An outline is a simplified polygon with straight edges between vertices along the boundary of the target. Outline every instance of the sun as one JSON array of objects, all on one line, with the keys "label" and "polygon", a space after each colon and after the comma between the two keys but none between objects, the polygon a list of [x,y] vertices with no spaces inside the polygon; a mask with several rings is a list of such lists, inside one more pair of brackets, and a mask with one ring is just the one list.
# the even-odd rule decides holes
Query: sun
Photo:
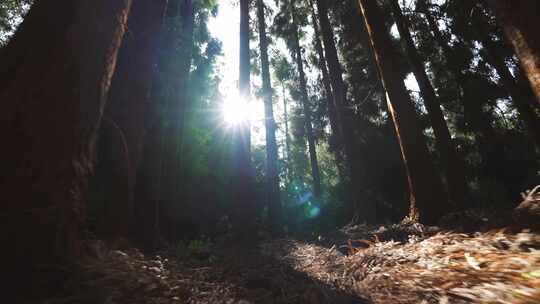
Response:
[{"label": "sun", "polygon": [[224,121],[229,125],[234,126],[238,125],[245,122],[250,122],[254,113],[252,103],[248,102],[245,98],[236,93],[229,93],[224,101],[222,108],[222,113]]}]

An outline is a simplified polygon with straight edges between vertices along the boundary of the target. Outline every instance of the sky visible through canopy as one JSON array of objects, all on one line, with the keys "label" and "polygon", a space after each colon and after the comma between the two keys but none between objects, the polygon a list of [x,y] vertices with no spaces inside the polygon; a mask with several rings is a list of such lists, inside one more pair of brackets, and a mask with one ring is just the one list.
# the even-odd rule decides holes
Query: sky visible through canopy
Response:
[{"label": "sky visible through canopy", "polygon": [[[223,114],[224,120],[228,123],[233,123],[237,116],[248,116],[252,124],[252,136],[253,144],[258,145],[264,144],[264,108],[262,100],[257,99],[253,96],[254,89],[252,86],[252,99],[246,110],[238,100],[239,59],[239,50],[240,38],[239,34],[240,20],[240,13],[238,1],[230,0],[220,0],[219,5],[218,14],[216,18],[211,18],[208,26],[212,35],[222,41],[223,45],[223,55],[219,61],[219,69],[222,79],[220,90],[224,96],[225,102]],[[257,43],[251,40],[250,47],[253,48],[258,47]],[[258,79],[252,75],[252,82],[256,82]]]},{"label": "sky visible through canopy", "polygon": [[[240,20],[240,12],[238,4],[238,0],[221,0],[219,3],[218,15],[214,18],[210,18],[208,26],[212,35],[222,41],[223,45],[223,55],[219,61],[219,69],[222,79],[220,90],[225,99],[225,103],[223,113],[224,119],[227,124],[233,124],[235,119],[240,118],[237,116],[248,116],[252,125],[252,143],[255,145],[264,145],[265,141],[264,120],[264,106],[262,100],[254,96],[255,86],[260,87],[260,75],[251,75],[252,89],[251,87],[252,98],[249,106],[243,107],[238,101],[239,57],[239,50],[240,38],[239,34]],[[276,121],[280,127],[283,117],[282,96],[280,90],[274,89],[278,94],[279,100],[274,98],[274,111]],[[405,81],[408,88],[414,92],[420,91],[413,75],[409,74]],[[276,38],[276,44],[270,46],[270,49],[277,50],[284,54],[288,54],[284,42]],[[282,141],[284,137],[282,128],[277,130],[278,141]],[[250,48],[259,48],[258,40],[252,40],[250,43]],[[316,77],[317,70],[307,70],[306,75]],[[398,37],[397,30],[394,25],[391,32]],[[307,37],[303,42],[303,45],[312,39]],[[308,31],[306,36],[312,35],[311,31]],[[270,21],[267,21],[267,26],[271,25]],[[270,0],[267,4],[273,6]]]}]

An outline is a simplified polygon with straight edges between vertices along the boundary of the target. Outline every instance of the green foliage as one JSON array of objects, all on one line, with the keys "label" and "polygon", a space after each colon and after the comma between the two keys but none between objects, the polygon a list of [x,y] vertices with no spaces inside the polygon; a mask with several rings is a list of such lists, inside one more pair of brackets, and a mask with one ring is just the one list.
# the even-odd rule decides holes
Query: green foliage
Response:
[{"label": "green foliage", "polygon": [[22,20],[24,16],[28,11],[33,1],[31,0],[5,0],[0,2],[0,46],[6,43]]},{"label": "green foliage", "polygon": [[211,244],[210,240],[206,239],[194,239],[196,240],[191,240],[188,245],[188,250],[194,253],[198,253],[199,252],[208,250]]},{"label": "green foliage", "polygon": [[[276,106],[285,99],[288,111],[286,135],[283,114],[277,112],[280,144],[280,183],[284,217],[283,225],[289,233],[311,236],[343,224],[345,207],[351,196],[347,189],[361,188],[367,201],[375,206],[380,221],[401,220],[408,213],[409,199],[402,156],[370,46],[355,0],[328,1],[331,21],[341,62],[353,137],[344,139],[352,143],[355,170],[365,177],[359,185],[350,185],[342,150],[329,148],[328,111],[317,69],[318,61],[310,44],[312,32],[310,21],[311,0],[275,0],[275,10],[266,7],[267,18],[273,20],[269,33],[272,76]],[[485,34],[472,24],[471,13],[486,15],[486,31],[496,45],[496,55],[501,57],[516,75],[520,72],[513,51],[506,43],[490,12],[478,1],[424,1],[427,5],[423,8],[421,0],[416,0],[402,10],[411,22],[411,31],[427,72],[439,98],[454,142],[466,164],[465,171],[474,196],[475,208],[508,207],[520,191],[531,186],[538,179],[539,163],[538,153],[531,144],[526,130],[511,99],[488,60],[481,39]],[[234,175],[232,138],[234,130],[223,123],[220,111],[223,101],[219,87],[222,76],[218,74],[217,60],[221,55],[222,43],[208,31],[208,20],[218,12],[217,0],[198,0],[194,2],[195,12],[194,40],[188,47],[192,52],[183,155],[183,181],[179,186],[184,194],[172,217],[183,232],[182,238],[189,241],[183,250],[189,253],[205,251],[211,244],[210,239],[200,239],[200,235],[215,236],[223,232],[217,226],[220,219],[230,216],[234,199],[229,186]],[[323,196],[317,201],[311,192],[312,177],[306,140],[305,119],[294,61],[294,30],[299,31],[308,82],[309,101],[317,143],[317,155],[323,183]],[[251,154],[255,172],[257,198],[253,203],[259,206],[258,222],[264,223],[267,213],[262,207],[265,195],[266,155],[264,146],[252,145]],[[431,153],[436,165],[440,166],[441,153],[435,149],[433,132],[418,92],[410,92],[417,107]],[[394,50],[401,60],[395,66],[395,73],[405,76],[411,72],[399,45],[398,37],[394,37]],[[259,54],[255,47],[251,50],[252,78],[260,77]],[[426,14],[436,19],[444,44],[444,49],[426,20]],[[12,1],[10,10],[4,3],[0,8],[0,18],[7,20],[5,11],[17,12]],[[393,21],[387,8],[383,7],[388,28],[392,27]],[[173,67],[183,54],[176,54],[174,58],[165,58]],[[275,42],[282,40],[288,49],[280,49]],[[165,25],[177,27],[180,21],[176,19]],[[252,27],[251,39],[255,40],[256,27]],[[261,96],[260,92],[254,88],[255,96]]]}]

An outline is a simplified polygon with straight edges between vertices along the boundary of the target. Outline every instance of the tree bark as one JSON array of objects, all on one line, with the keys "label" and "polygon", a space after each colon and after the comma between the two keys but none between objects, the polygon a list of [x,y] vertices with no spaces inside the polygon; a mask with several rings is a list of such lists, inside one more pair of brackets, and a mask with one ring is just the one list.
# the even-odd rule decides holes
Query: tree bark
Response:
[{"label": "tree bark", "polygon": [[442,50],[450,75],[454,80],[457,85],[459,91],[456,97],[464,107],[464,115],[469,131],[473,132],[477,140],[484,168],[496,168],[500,161],[494,153],[497,149],[498,137],[489,120],[485,116],[482,110],[482,102],[471,98],[470,88],[467,87],[467,75],[451,62],[452,55],[452,51],[439,28],[437,22],[429,12],[426,0],[419,0],[419,5],[422,9],[431,30],[437,43]]},{"label": "tree bark", "polygon": [[360,160],[361,158],[355,150],[353,145],[354,141],[353,125],[351,117],[351,110],[347,108],[348,103],[346,99],[346,91],[343,78],[343,70],[338,58],[338,54],[334,39],[334,34],[328,16],[327,0],[317,0],[317,5],[319,18],[321,25],[325,53],[329,68],[329,72],[333,91],[334,105],[338,122],[339,132],[340,137],[338,141],[343,147],[347,164],[348,174],[351,180],[350,184],[352,197],[352,202],[347,208],[349,209],[347,213],[354,219],[361,216],[364,220],[373,221],[376,217],[372,199],[366,197],[362,189],[365,184],[365,177],[361,167]]},{"label": "tree bark", "polygon": [[129,221],[133,220],[132,215],[132,207],[130,204],[129,180],[130,176],[129,150],[126,138],[121,128],[113,121],[107,117],[103,117],[101,125],[98,133],[95,163],[95,172],[89,180],[88,199],[88,216],[96,220],[96,226],[94,231],[97,237],[113,241],[122,237],[127,239],[129,230]]},{"label": "tree bark", "polygon": [[426,107],[431,124],[435,135],[436,147],[440,154],[443,167],[445,171],[448,193],[451,201],[461,210],[465,209],[470,203],[470,194],[466,182],[464,171],[464,165],[458,155],[443,114],[438,98],[425,70],[423,61],[419,54],[409,31],[409,24],[407,17],[403,16],[398,0],[392,0],[390,3],[392,11],[401,39],[404,50],[415,77],[419,85],[422,98]]},{"label": "tree bark", "polygon": [[[255,225],[256,215],[256,194],[254,189],[255,183],[254,171],[251,160],[251,144],[250,123],[244,120],[235,130],[233,148],[233,156],[235,164],[235,169],[236,177],[233,183],[235,202],[232,215],[233,221],[233,230],[238,241],[243,242],[248,242],[256,239],[256,229]],[[250,101],[250,53],[249,38],[250,34],[249,17],[249,0],[240,0],[240,42],[239,91],[241,98]]]},{"label": "tree bark", "polygon": [[308,95],[306,78],[303,66],[302,52],[300,44],[298,29],[296,19],[296,14],[295,1],[291,1],[291,11],[294,29],[293,30],[295,60],[299,76],[299,80],[303,111],[304,111],[304,122],[306,130],[306,134],[308,146],[313,183],[312,181],[313,194],[316,199],[320,199],[322,192],[320,172],[319,167],[316,150],[316,143],[312,125],[311,112]]},{"label": "tree bark", "polygon": [[275,233],[280,233],[281,217],[281,207],[278,166],[278,149],[276,139],[276,123],[274,119],[272,93],[268,53],[268,40],[266,32],[265,11],[265,6],[263,0],[257,0],[257,12],[258,18],[259,38],[261,62],[261,69],[263,89],[265,116],[266,142],[266,151],[267,157],[266,162],[266,171],[267,202],[269,214],[269,219],[271,230]]},{"label": "tree bark", "polygon": [[540,34],[538,31],[538,14],[540,11],[540,2],[535,0],[523,0],[519,1],[513,0],[487,0],[489,4],[493,7],[497,15],[500,24],[504,30],[505,34],[513,46],[522,67],[529,80],[532,88],[536,96],[537,102],[540,103]]},{"label": "tree bark", "polygon": [[[117,127],[111,129],[125,136],[125,148],[127,155],[124,160],[115,161],[116,165],[120,162],[126,161],[127,172],[124,173],[127,180],[120,178],[108,181],[108,185],[115,194],[116,199],[110,201],[110,207],[112,212],[108,215],[107,226],[115,227],[106,232],[111,237],[127,237],[130,232],[136,239],[140,239],[142,223],[148,219],[143,210],[149,207],[144,204],[135,206],[134,200],[137,175],[137,169],[141,160],[145,130],[145,123],[148,119],[150,99],[150,91],[157,61],[157,55],[160,33],[167,2],[167,0],[138,0],[133,3],[128,23],[129,31],[123,41],[122,46],[119,52],[117,68],[113,77],[107,105],[105,109],[105,116]],[[101,151],[117,150],[118,148],[103,143],[99,139],[98,146],[106,145]],[[111,136],[108,132],[99,132],[104,136]],[[135,208],[142,209],[135,213]],[[135,214],[140,215],[135,219]],[[113,145],[119,145],[118,141]],[[125,191],[125,194],[117,193]],[[107,167],[105,171],[111,168]]]},{"label": "tree bark", "polygon": [[502,58],[498,57],[492,48],[494,46],[486,42],[486,57],[488,58],[488,62],[494,67],[498,74],[502,85],[507,91],[518,112],[519,117],[524,123],[527,131],[531,139],[536,146],[536,147],[540,149],[540,120],[528,101],[527,92],[527,88],[520,88],[516,80],[511,73],[508,67]]},{"label": "tree bark", "polygon": [[293,173],[290,167],[291,157],[291,139],[289,133],[289,125],[288,108],[288,104],[286,96],[285,84],[281,83],[283,99],[284,118],[285,132],[285,147],[287,163],[287,184],[291,183],[293,179]]},{"label": "tree bark", "polygon": [[312,19],[314,31],[314,44],[316,52],[318,57],[317,59],[318,67],[321,72],[325,95],[327,102],[327,106],[330,124],[331,128],[330,147],[338,150],[338,138],[340,138],[335,106],[334,105],[334,98],[331,86],[330,78],[327,66],[327,62],[322,44],[320,30],[315,9],[311,0],[310,3],[312,11]]},{"label": "tree bark", "polygon": [[359,0],[360,5],[365,24],[369,35],[373,52],[383,86],[386,91],[387,100],[389,111],[392,117],[400,145],[407,174],[410,193],[410,218],[428,224],[435,224],[446,209],[446,204],[441,182],[433,167],[427,147],[425,138],[422,132],[414,106],[411,101],[400,73],[396,73],[394,69],[397,65],[397,61],[392,52],[392,46],[389,34],[385,26],[381,10],[374,0]]},{"label": "tree bark", "polygon": [[[499,54],[500,45],[491,38],[487,25],[488,22],[487,17],[482,10],[475,10],[475,14],[472,15],[471,22],[477,30],[477,40],[482,43],[483,48],[480,53],[490,65],[496,70],[499,77],[500,86],[506,90],[514,105],[518,113],[518,117],[524,122],[524,126],[527,134],[537,149],[540,149],[540,118],[537,114],[534,108],[539,107],[540,105],[537,101],[533,91],[531,88],[527,79],[519,68],[515,71],[516,77],[513,76],[505,61],[505,58]],[[501,163],[501,159],[496,162]]]},{"label": "tree bark", "polygon": [[[538,105],[527,80],[520,82],[513,76],[505,62],[504,58],[498,55],[497,50],[500,46],[491,38],[486,27],[487,18],[482,12],[478,12],[478,14],[473,16],[472,23],[478,32],[479,42],[481,42],[483,47],[482,54],[490,65],[496,70],[499,77],[500,85],[506,90],[517,110],[519,117],[524,123],[529,136],[538,149],[540,149],[540,119],[533,108]],[[515,71],[519,78],[521,70]]]},{"label": "tree bark", "polygon": [[93,151],[96,136],[116,62],[117,55],[126,27],[131,1],[121,0],[77,1],[66,0],[36,2],[13,39],[1,52],[0,61],[3,70],[0,74],[0,100],[3,107],[0,116],[0,130],[3,140],[7,143],[0,152],[2,163],[0,190],[4,199],[0,229],[2,242],[11,248],[2,252],[2,260],[10,264],[2,267],[4,274],[14,283],[18,278],[29,279],[24,270],[40,264],[49,264],[68,260],[80,254],[80,242],[85,216],[87,181],[93,170]]},{"label": "tree bark", "polygon": [[[161,76],[158,97],[162,105],[162,110],[160,114],[162,126],[161,125],[162,148],[161,175],[159,187],[159,204],[162,209],[161,216],[162,223],[175,223],[175,215],[181,212],[182,188],[182,156],[183,134],[185,119],[185,110],[188,99],[188,86],[192,57],[194,22],[194,8],[191,0],[171,0],[168,4],[164,29],[164,35],[161,46],[162,50],[159,66]],[[178,231],[173,225],[169,225],[170,229],[163,229],[162,232],[167,239],[176,240]]]}]

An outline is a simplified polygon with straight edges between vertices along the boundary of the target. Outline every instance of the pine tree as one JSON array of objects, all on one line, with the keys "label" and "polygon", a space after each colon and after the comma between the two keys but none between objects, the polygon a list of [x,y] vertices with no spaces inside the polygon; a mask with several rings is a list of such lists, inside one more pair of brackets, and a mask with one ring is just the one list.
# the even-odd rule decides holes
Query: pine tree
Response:
[{"label": "pine tree", "polygon": [[437,149],[441,156],[441,161],[446,174],[446,179],[449,196],[454,203],[462,209],[466,208],[470,200],[470,195],[466,183],[466,179],[464,173],[464,165],[457,154],[455,145],[454,145],[447,125],[436,93],[425,70],[423,61],[419,54],[409,31],[408,19],[402,14],[401,9],[397,0],[391,0],[390,4],[393,16],[395,20],[405,52],[414,75],[420,87],[421,95],[427,110],[430,121],[434,131]]},{"label": "pine tree", "polygon": [[280,233],[281,209],[281,205],[279,181],[278,162],[278,150],[275,133],[276,129],[276,124],[274,119],[272,94],[273,92],[271,85],[269,60],[268,53],[268,38],[266,33],[265,10],[264,0],[257,0],[257,13],[259,33],[259,39],[261,63],[261,69],[263,88],[263,94],[265,114],[266,144],[266,163],[267,161],[266,172],[267,202],[269,213],[269,220],[272,232]]},{"label": "pine tree", "polygon": [[508,0],[487,0],[497,13],[499,22],[503,28],[507,38],[512,44],[516,53],[520,60],[521,65],[529,80],[531,86],[537,98],[537,100],[540,104],[540,35],[537,30],[538,26],[538,12],[540,12],[540,2],[532,0],[516,1]]},{"label": "pine tree", "polygon": [[300,44],[299,31],[297,24],[298,24],[298,18],[295,5],[297,1],[291,0],[289,4],[290,13],[292,17],[292,33],[293,49],[299,82],[302,107],[303,106],[304,122],[308,144],[309,153],[313,183],[313,193],[316,198],[320,199],[322,193],[320,172],[316,150],[316,142],[312,122],[312,113],[309,101],[309,98],[307,90],[307,84],[302,53],[302,48]]},{"label": "pine tree", "polygon": [[364,0],[359,0],[360,5],[365,24],[368,31],[376,63],[379,69],[379,74],[386,92],[389,111],[392,117],[401,148],[403,160],[406,168],[410,194],[410,217],[426,224],[435,224],[447,207],[443,193],[440,179],[437,175],[431,162],[425,139],[423,134],[413,105],[404,84],[402,75],[396,73],[393,67],[397,66],[397,60],[391,51],[392,46],[388,31],[385,26],[381,10],[374,1]]}]

